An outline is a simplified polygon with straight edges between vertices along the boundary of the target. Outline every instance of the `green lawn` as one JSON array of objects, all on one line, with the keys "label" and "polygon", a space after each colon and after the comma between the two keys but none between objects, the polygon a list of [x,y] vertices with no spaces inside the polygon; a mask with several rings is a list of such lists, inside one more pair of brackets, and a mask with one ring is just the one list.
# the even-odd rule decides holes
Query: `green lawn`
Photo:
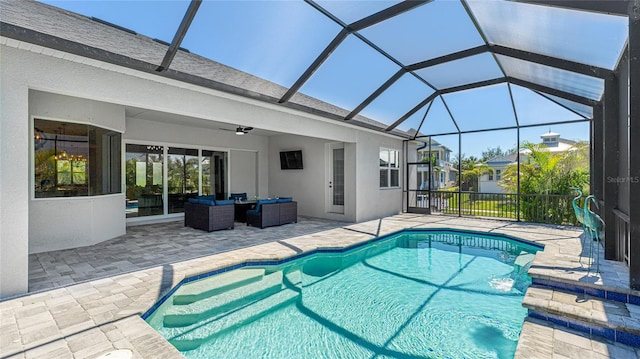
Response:
[{"label": "green lawn", "polygon": [[[515,202],[505,200],[477,199],[473,200],[470,193],[462,193],[462,214],[476,216],[486,216],[502,218],[517,218],[516,206]],[[442,209],[442,212],[447,213],[458,213],[458,195],[454,195],[446,200],[449,204]]]},{"label": "green lawn", "polygon": [[[520,220],[542,223],[565,224],[578,225],[571,206],[570,199],[558,197],[538,197],[525,197],[521,199]],[[462,207],[460,213],[467,216],[488,217],[517,219],[518,215],[517,205],[515,196],[494,195],[464,192],[461,193],[462,201]],[[436,211],[449,214],[458,214],[458,192],[453,192],[447,193],[439,192],[443,199],[443,203],[437,207]]]}]

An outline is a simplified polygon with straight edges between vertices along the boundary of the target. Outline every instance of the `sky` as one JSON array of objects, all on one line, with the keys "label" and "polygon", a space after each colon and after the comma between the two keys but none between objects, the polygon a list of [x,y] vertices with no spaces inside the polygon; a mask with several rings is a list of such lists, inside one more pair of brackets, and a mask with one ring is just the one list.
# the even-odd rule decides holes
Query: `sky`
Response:
[{"label": "sky", "polygon": [[[181,45],[192,52],[287,87],[292,85],[341,29],[339,25],[302,1],[277,1],[273,0],[235,1],[204,0]],[[580,13],[519,3],[495,6],[496,2],[469,0],[470,5],[489,41],[513,47],[526,47],[540,53],[610,68],[614,68],[626,39],[626,21],[614,16]],[[445,133],[463,131],[512,126],[523,125],[584,119],[579,115],[565,109],[532,91],[515,85],[500,84],[487,87],[442,95],[398,126],[403,130],[415,129],[423,122],[420,132],[424,134]],[[485,44],[459,1],[437,0],[360,31],[362,35],[406,65]],[[354,35],[349,35],[301,88],[301,92],[351,111],[401,68]],[[133,30],[149,37],[171,42],[189,4],[188,0],[40,0],[46,3],[88,16],[93,16]],[[360,113],[387,125],[394,122],[435,91],[411,74],[406,74]],[[491,55],[486,53],[416,71],[435,87],[440,89],[501,77],[502,72]],[[530,74],[535,82],[573,92],[584,90],[583,97],[601,92],[599,81],[588,81],[573,74],[539,66],[526,68],[520,62],[503,63],[506,72]],[[343,22],[350,23],[395,4],[399,1],[318,1],[319,5],[332,12]],[[515,130],[467,135],[463,137],[463,154],[477,156],[488,147],[511,148],[515,146]],[[551,125],[521,130],[521,141],[539,142],[539,135],[550,130],[572,140],[589,140],[589,127],[587,122],[569,125]],[[441,140],[457,152],[457,135],[455,141]]]}]

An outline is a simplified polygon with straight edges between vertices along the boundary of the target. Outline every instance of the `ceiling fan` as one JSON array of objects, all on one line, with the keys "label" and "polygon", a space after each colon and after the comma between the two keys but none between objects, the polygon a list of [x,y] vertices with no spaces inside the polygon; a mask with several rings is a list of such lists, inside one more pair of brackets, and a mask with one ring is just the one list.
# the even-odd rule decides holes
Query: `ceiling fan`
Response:
[{"label": "ceiling fan", "polygon": [[[253,127],[246,127],[238,125],[238,126],[235,130],[235,134],[238,135],[243,135],[249,133],[249,131],[253,130]],[[233,131],[233,130],[226,128],[219,128],[220,130],[229,131]]]},{"label": "ceiling fan", "polygon": [[244,127],[239,125],[236,129],[235,135],[242,135],[246,134],[250,131],[253,130],[253,127]]}]

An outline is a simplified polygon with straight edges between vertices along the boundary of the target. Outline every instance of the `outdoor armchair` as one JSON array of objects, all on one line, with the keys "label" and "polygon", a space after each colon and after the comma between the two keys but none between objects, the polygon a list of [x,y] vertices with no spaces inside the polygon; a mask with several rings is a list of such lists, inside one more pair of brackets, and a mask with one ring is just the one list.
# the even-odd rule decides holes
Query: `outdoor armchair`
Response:
[{"label": "outdoor armchair", "polygon": [[217,201],[210,196],[203,196],[196,198],[191,198],[184,204],[185,208],[185,225],[197,229],[205,230],[210,232],[215,230],[230,229],[234,229],[234,211],[233,200],[219,200]]}]

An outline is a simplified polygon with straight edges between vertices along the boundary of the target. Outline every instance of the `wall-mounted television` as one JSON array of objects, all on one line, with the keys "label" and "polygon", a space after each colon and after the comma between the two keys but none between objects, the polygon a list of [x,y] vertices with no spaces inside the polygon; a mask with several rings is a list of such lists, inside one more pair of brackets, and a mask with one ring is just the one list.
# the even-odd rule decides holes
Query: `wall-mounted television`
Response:
[{"label": "wall-mounted television", "polygon": [[296,150],[294,151],[284,151],[280,152],[280,161],[282,170],[299,169],[303,169],[302,150]]}]

